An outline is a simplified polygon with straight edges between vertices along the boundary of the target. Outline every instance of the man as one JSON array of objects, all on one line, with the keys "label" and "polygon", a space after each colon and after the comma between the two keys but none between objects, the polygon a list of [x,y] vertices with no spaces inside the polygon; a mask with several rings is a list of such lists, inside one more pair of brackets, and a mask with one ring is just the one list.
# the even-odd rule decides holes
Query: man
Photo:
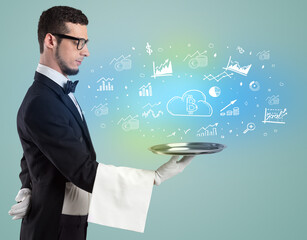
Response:
[{"label": "man", "polygon": [[50,8],[42,13],[38,26],[38,39],[40,47],[40,58],[32,86],[29,89],[19,109],[17,119],[17,127],[24,154],[21,160],[21,170],[20,177],[23,186],[16,198],[17,203],[12,208],[9,213],[16,219],[23,218],[20,235],[22,240],[37,239],[66,239],[86,239],[87,221],[110,226],[143,232],[153,184],[157,185],[180,172],[190,163],[192,157],[184,157],[179,162],[175,156],[156,171],[152,171],[112,166],[96,162],[96,156],[82,111],[73,93],[77,84],[71,82],[66,76],[77,74],[84,58],[90,56],[87,46],[88,40],[87,29],[88,19],[81,11],[70,7],[59,6]]}]

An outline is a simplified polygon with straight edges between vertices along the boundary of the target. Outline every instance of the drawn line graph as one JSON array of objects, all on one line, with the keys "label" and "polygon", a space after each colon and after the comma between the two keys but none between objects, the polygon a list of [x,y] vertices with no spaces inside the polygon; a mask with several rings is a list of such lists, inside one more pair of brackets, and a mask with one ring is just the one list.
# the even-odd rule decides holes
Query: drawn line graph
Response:
[{"label": "drawn line graph", "polygon": [[205,127],[200,128],[197,132],[199,132],[203,130],[206,130],[210,127],[215,127],[219,124],[217,123],[210,125],[205,128]]},{"label": "drawn line graph", "polygon": [[148,106],[152,108],[161,104],[161,102],[157,103],[153,104],[153,105],[149,103],[142,107],[142,108],[146,108]]},{"label": "drawn line graph", "polygon": [[130,55],[129,55],[125,57],[123,56],[125,55],[122,55],[118,58],[113,58],[111,62],[110,61],[110,66],[113,62],[117,62],[122,59],[126,59],[132,56]]},{"label": "drawn line graph", "polygon": [[133,120],[137,118],[139,116],[137,115],[133,117],[130,115],[129,116],[125,118],[121,118],[118,122],[117,124],[120,124],[121,122],[125,122],[129,120]]},{"label": "drawn line graph", "polygon": [[105,78],[103,77],[101,78],[98,80],[97,81],[98,84],[100,81],[112,81],[115,79],[113,78]]},{"label": "drawn line graph", "polygon": [[156,115],[152,109],[148,110],[150,111],[144,112],[143,111],[142,116],[146,118],[151,114],[154,118],[157,118],[161,115],[163,115],[163,112],[161,111],[159,111]]},{"label": "drawn line graph", "polygon": [[184,59],[183,62],[186,61],[187,58],[193,58],[196,54],[197,56],[204,55],[206,52],[207,54],[207,51],[199,52],[198,50],[192,55],[188,54]]},{"label": "drawn line graph", "polygon": [[222,80],[223,78],[227,77],[232,78],[230,77],[234,74],[232,73],[228,74],[228,72],[227,74],[225,70],[224,72],[223,72],[216,76],[211,75],[213,74],[205,75],[204,76],[203,80],[204,80],[208,79],[209,81],[214,80],[218,82]]}]

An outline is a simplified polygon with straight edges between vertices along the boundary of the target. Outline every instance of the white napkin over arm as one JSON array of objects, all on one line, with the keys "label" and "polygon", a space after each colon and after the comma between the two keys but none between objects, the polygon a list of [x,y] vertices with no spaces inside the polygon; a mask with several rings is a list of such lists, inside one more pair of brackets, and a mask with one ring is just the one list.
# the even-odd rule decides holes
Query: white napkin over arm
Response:
[{"label": "white napkin over arm", "polygon": [[123,167],[116,167],[111,165],[107,165],[99,163],[93,188],[91,201],[89,209],[88,222],[90,222],[107,226],[140,232],[144,232],[148,210],[150,202],[155,176],[155,171],[146,170]]}]

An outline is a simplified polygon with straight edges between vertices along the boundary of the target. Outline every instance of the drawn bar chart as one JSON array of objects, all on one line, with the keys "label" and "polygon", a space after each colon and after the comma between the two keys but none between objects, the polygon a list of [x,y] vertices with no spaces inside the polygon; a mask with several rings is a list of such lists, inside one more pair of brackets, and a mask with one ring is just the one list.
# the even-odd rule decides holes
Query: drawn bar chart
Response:
[{"label": "drawn bar chart", "polygon": [[97,90],[98,91],[112,91],[114,90],[113,85],[109,82],[106,84],[105,81],[102,82],[102,86],[101,84]]},{"label": "drawn bar chart", "polygon": [[197,135],[198,137],[209,136],[216,136],[217,134],[217,128],[216,128],[218,124],[219,123],[215,123],[215,124],[207,126],[206,128],[203,127],[196,132],[198,132]]},{"label": "drawn bar chart", "polygon": [[139,90],[139,96],[152,96],[152,90],[151,83],[150,83],[145,86],[143,85]]}]

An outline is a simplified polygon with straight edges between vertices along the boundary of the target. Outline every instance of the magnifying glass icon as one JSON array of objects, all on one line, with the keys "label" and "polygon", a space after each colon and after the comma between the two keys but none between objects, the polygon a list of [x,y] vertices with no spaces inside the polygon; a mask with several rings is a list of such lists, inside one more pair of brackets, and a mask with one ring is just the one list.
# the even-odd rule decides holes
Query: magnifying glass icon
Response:
[{"label": "magnifying glass icon", "polygon": [[245,134],[249,131],[251,131],[255,130],[256,127],[254,123],[252,122],[251,122],[247,124],[247,126],[246,130],[244,130],[243,134]]}]

